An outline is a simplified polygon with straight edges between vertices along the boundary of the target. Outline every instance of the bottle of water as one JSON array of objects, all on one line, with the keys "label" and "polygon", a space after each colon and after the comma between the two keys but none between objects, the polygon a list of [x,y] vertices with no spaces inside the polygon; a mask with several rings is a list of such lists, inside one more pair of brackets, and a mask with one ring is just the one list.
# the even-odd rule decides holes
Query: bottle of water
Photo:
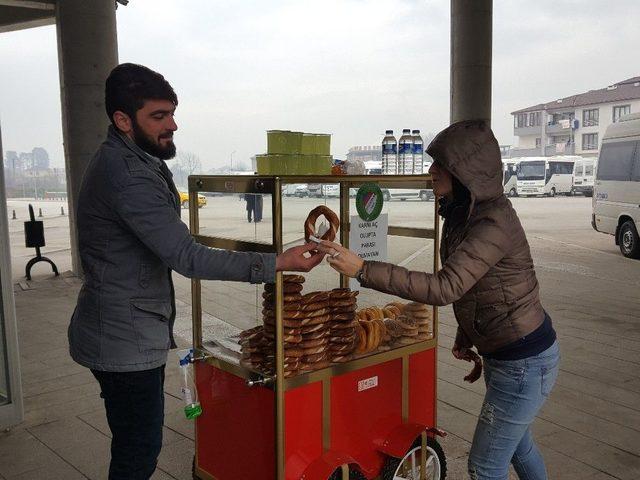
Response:
[{"label": "bottle of water", "polygon": [[389,175],[393,175],[397,174],[397,141],[393,134],[393,130],[386,130],[384,138],[382,142],[382,174]]},{"label": "bottle of water", "polygon": [[398,173],[401,174],[408,175],[413,174],[413,152],[412,154],[413,139],[410,129],[403,129],[403,133],[398,142]]},{"label": "bottle of water", "polygon": [[413,156],[413,174],[420,174],[424,173],[423,167],[424,155],[424,147],[423,140],[420,134],[420,130],[412,130],[413,142],[412,150]]},{"label": "bottle of water", "polygon": [[197,398],[197,391],[194,384],[192,373],[191,360],[193,356],[193,349],[183,350],[178,352],[182,381],[181,392],[185,407],[184,408],[184,412],[187,419],[194,419],[202,414],[202,408]]}]

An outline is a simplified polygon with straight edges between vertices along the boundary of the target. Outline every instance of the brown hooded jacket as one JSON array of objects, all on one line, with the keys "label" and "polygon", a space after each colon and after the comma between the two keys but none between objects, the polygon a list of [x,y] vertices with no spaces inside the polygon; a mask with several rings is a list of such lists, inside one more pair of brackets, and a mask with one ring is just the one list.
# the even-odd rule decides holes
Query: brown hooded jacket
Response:
[{"label": "brown hooded jacket", "polygon": [[498,144],[489,127],[483,121],[464,121],[453,124],[439,134],[430,144],[427,151],[439,164],[450,172],[470,193],[469,209],[462,214],[445,219],[441,244],[442,269],[434,274],[408,271],[404,268],[381,262],[365,262],[362,277],[363,286],[396,295],[406,299],[439,306],[453,303],[454,312],[459,325],[456,340],[461,347],[476,346],[481,354],[491,353],[531,333],[543,322],[544,312],[539,299],[539,289],[527,239],[518,217],[510,202],[503,194],[501,157]]}]

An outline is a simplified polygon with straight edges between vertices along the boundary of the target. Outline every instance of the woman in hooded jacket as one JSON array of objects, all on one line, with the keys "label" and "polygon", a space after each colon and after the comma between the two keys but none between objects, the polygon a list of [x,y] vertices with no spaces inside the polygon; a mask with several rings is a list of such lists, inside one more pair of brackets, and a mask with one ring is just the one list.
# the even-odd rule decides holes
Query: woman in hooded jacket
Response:
[{"label": "woman in hooded jacket", "polygon": [[451,125],[437,136],[426,150],[434,160],[431,170],[434,192],[440,203],[439,213],[444,219],[441,247],[441,269],[433,274],[409,270],[387,263],[363,260],[354,253],[336,243],[323,242],[319,250],[329,254],[328,260],[334,269],[358,280],[362,286],[414,301],[440,306],[452,304],[458,326],[452,352],[457,359],[470,359],[470,350],[474,345],[483,359],[486,393],[474,436],[468,462],[469,476],[474,480],[507,479],[510,462],[521,480],[542,480],[547,478],[543,459],[533,439],[530,425],[551,391],[558,373],[559,350],[551,320],[541,305],[538,285],[527,239],[515,210],[503,193],[501,156],[498,144],[490,128],[482,121],[463,121]]}]

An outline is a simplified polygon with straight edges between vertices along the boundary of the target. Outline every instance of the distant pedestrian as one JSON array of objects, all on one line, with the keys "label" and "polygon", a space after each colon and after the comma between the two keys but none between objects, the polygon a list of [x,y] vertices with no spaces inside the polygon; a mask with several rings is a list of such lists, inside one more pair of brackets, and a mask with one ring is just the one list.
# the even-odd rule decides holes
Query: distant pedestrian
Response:
[{"label": "distant pedestrian", "polygon": [[258,223],[262,221],[263,213],[263,196],[259,194],[256,194],[255,197],[254,215],[254,219],[255,223]]},{"label": "distant pedestrian", "polygon": [[252,221],[252,217],[254,216],[256,201],[256,195],[247,193],[243,196],[246,202],[246,205],[247,219],[250,224]]}]

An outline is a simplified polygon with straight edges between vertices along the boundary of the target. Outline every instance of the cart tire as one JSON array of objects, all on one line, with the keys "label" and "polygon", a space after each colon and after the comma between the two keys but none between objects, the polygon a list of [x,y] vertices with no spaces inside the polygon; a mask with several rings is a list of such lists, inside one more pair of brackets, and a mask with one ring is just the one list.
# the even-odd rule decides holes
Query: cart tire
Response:
[{"label": "cart tire", "polygon": [[[435,461],[427,466],[427,480],[443,480],[446,478],[447,468],[446,460],[444,452],[437,440],[430,437],[427,440],[427,451]],[[414,450],[421,448],[421,441],[419,437],[413,444],[409,450],[403,458],[388,457],[383,469],[381,476],[382,480],[391,480],[405,478],[398,476],[398,470],[403,462],[408,460]],[[430,470],[429,466],[434,464],[434,468]]]},{"label": "cart tire", "polygon": [[[361,473],[357,471],[349,469],[349,479],[352,480],[367,480],[367,478]],[[341,468],[337,468],[332,474],[329,478],[328,480],[342,480],[342,475]]]}]

